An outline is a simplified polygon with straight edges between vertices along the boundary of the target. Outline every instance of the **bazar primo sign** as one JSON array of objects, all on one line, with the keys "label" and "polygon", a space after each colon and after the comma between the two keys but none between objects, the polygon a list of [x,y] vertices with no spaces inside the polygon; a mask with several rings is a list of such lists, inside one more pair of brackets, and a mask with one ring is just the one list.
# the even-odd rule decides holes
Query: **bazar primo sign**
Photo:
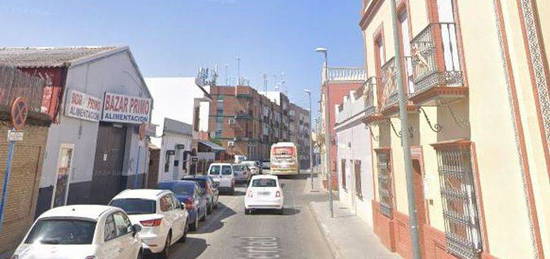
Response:
[{"label": "bazar primo sign", "polygon": [[96,122],[100,120],[101,115],[102,103],[102,99],[94,97],[75,90],[70,90],[67,97],[65,108],[65,115],[67,116],[85,120],[94,121]]},{"label": "bazar primo sign", "polygon": [[149,121],[151,106],[151,99],[109,93],[105,93],[102,121],[129,123],[140,124]]}]

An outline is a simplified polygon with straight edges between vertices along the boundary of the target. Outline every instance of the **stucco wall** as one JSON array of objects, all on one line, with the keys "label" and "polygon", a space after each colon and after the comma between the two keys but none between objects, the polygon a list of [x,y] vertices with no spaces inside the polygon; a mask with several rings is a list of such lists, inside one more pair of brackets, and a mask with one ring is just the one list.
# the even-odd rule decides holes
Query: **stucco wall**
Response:
[{"label": "stucco wall", "polygon": [[[184,175],[189,173],[190,165],[191,164],[187,163],[187,173],[182,169],[183,155],[183,151],[191,151],[192,136],[188,135],[165,132],[162,139],[158,173],[159,177],[158,176],[159,181],[177,180],[181,179]],[[175,156],[170,156],[169,169],[166,173],[165,171],[166,155],[166,150],[175,150]],[[177,170],[177,176],[174,172],[174,161],[178,159],[179,163]],[[185,149],[176,149],[176,144],[181,144],[185,145]],[[191,158],[189,154],[188,159],[189,161]]]},{"label": "stucco wall", "polygon": [[[62,143],[75,144],[72,165],[71,183],[87,182],[92,180],[98,130],[98,123],[81,120],[65,116],[60,112],[59,123],[52,124],[49,130],[46,152],[40,186],[47,187],[55,184],[59,148]],[[122,52],[96,61],[70,67],[67,74],[65,94],[69,88],[103,99],[105,92],[150,98],[144,85],[140,82],[138,73],[133,65],[127,52]],[[129,125],[127,134],[126,147],[124,158],[123,175],[130,175],[135,174],[135,167],[137,163],[138,143],[137,125]],[[148,153],[147,148],[141,148],[140,173],[144,172],[147,167]],[[65,110],[63,104],[60,111]]]}]

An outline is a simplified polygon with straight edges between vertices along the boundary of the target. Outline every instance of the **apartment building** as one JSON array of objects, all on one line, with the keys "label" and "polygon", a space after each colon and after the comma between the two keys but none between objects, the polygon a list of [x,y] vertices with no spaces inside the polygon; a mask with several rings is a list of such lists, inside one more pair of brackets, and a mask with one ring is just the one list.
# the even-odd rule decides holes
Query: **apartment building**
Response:
[{"label": "apartment building", "polygon": [[[550,255],[550,140],[549,58],[545,50],[549,48],[550,16],[550,2],[541,0],[523,0],[511,1],[397,0],[399,46],[404,58],[396,63],[390,5],[390,1],[366,0],[361,13],[360,26],[364,35],[366,68],[370,75],[363,92],[368,110],[361,118],[371,133],[374,180],[374,193],[372,201],[374,231],[389,249],[407,258],[411,257],[411,246],[405,174],[401,138],[410,136],[414,181],[415,204],[417,212],[422,254],[426,258],[543,258]],[[408,99],[409,129],[402,129],[398,116],[396,71],[401,71],[403,83]]]},{"label": "apartment building", "polygon": [[310,118],[309,111],[300,107],[296,104],[290,103],[289,118],[289,124],[288,124],[290,136],[289,137],[290,141],[295,143],[298,147],[300,169],[304,169],[309,168],[310,164],[310,154],[309,156],[311,141],[310,133],[311,135]]},{"label": "apartment building", "polygon": [[[346,67],[323,67],[322,71],[321,100],[320,104],[321,112],[321,134],[325,136],[327,127],[329,131],[331,138],[328,145],[329,157],[329,163],[326,162],[326,158],[327,142],[321,141],[322,145],[321,152],[321,164],[326,167],[326,165],[331,172],[333,189],[338,185],[336,172],[337,164],[336,158],[337,160],[336,132],[334,128],[336,123],[335,106],[342,104],[343,99],[351,90],[356,89],[362,86],[367,78],[366,73],[364,68]],[[328,185],[328,180],[325,175],[324,185]],[[329,116],[329,126],[326,125],[326,117]],[[328,100],[328,110],[327,107],[327,102]],[[324,72],[326,68],[328,71]],[[327,92],[329,98],[327,99]]]}]

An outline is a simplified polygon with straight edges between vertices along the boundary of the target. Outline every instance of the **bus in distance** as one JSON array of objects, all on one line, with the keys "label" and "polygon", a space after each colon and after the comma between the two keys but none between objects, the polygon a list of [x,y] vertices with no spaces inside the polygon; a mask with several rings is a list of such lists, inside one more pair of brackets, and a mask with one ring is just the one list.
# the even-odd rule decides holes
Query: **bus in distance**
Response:
[{"label": "bus in distance", "polygon": [[279,142],[272,145],[270,155],[270,173],[276,175],[295,175],[299,174],[298,154],[296,145],[291,142]]}]

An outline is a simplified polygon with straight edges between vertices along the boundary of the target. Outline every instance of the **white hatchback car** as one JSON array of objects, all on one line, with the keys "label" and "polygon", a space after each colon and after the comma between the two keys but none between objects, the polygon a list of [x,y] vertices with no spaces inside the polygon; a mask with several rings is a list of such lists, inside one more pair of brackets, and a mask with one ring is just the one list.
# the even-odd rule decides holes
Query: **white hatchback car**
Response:
[{"label": "white hatchback car", "polygon": [[11,258],[22,259],[29,258],[60,259],[78,258],[99,259],[117,258],[128,259],[142,258],[142,246],[140,236],[135,234],[142,228],[138,225],[132,225],[125,212],[118,208],[99,205],[72,205],[50,209],[39,216]]},{"label": "white hatchback car", "polygon": [[208,175],[212,177],[213,181],[218,184],[217,185],[219,191],[228,191],[232,196],[235,191],[235,174],[233,170],[232,164],[228,163],[212,163],[209,168]]},{"label": "white hatchback car", "polygon": [[245,199],[245,214],[249,214],[255,210],[260,209],[277,209],[280,214],[283,214],[284,208],[283,210],[284,198],[283,191],[279,183],[277,176],[273,175],[256,175],[252,177],[252,178],[247,189]]},{"label": "white hatchback car", "polygon": [[184,206],[178,201],[173,192],[167,190],[145,189],[139,189],[131,190],[130,189],[121,192],[110,201],[109,205],[121,208],[128,214],[132,223],[142,226],[140,236],[143,242],[143,248],[153,253],[161,253],[162,257],[167,257],[170,246],[179,240],[184,242],[186,238],[188,229],[187,221],[188,213]]}]

